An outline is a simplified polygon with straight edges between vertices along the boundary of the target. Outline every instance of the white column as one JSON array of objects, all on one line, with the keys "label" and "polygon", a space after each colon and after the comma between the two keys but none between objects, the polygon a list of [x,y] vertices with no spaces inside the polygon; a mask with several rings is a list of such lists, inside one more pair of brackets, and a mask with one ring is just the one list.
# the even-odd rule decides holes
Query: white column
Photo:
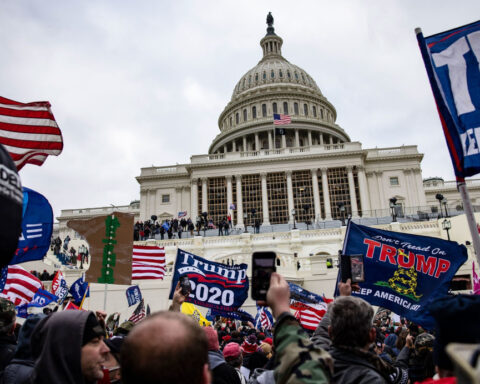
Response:
[{"label": "white column", "polygon": [[269,148],[270,150],[274,148],[273,142],[272,133],[271,131],[268,132]]},{"label": "white column", "polygon": [[176,194],[176,208],[177,212],[175,212],[174,216],[176,217],[178,214],[178,212],[182,211],[182,187],[177,187],[175,188]]},{"label": "white column", "polygon": [[241,180],[242,176],[240,175],[235,175],[236,184],[236,188],[237,206],[236,205],[237,211],[237,228],[238,226],[242,226],[244,225],[243,218],[243,212],[242,191],[242,184]]},{"label": "white column", "polygon": [[255,136],[255,151],[259,151],[260,150],[260,146],[259,137],[258,133],[255,133],[254,138]]},{"label": "white column", "polygon": [[292,171],[286,171],[287,181],[287,199],[288,205],[289,223],[293,225],[293,218],[292,211],[294,208],[293,190],[292,179]]},{"label": "white column", "polygon": [[246,136],[243,136],[243,150],[245,153],[248,149],[247,148],[247,143]]},{"label": "white column", "polygon": [[207,178],[202,178],[202,213],[204,212],[208,212],[208,201],[207,182]]},{"label": "white column", "polygon": [[154,215],[156,211],[156,190],[152,189],[151,188],[149,192],[150,198],[150,202],[149,207],[150,209],[148,213],[147,211],[147,218],[150,219],[151,215]]},{"label": "white column", "polygon": [[328,183],[327,172],[327,168],[323,168],[321,169],[322,175],[322,185],[324,201],[325,213],[325,220],[332,220],[331,211],[329,192]]},{"label": "white column", "polygon": [[199,216],[198,207],[198,183],[196,178],[191,179],[191,197],[190,212],[190,216],[191,220],[195,223],[196,221],[196,217]]},{"label": "white column", "polygon": [[363,166],[359,166],[361,167],[358,167],[358,173],[359,189],[361,205],[362,212],[362,216],[365,217],[369,217],[371,208],[370,206],[369,197],[370,195],[368,189],[368,185],[366,179],[365,170]]},{"label": "white column", "polygon": [[329,137],[329,144],[333,144],[333,137],[331,134]]},{"label": "white column", "polygon": [[300,146],[299,137],[299,130],[297,129],[295,129],[295,147],[299,147]]},{"label": "white column", "polygon": [[312,133],[309,129],[308,134],[308,144],[310,148],[313,144],[312,139]]},{"label": "white column", "polygon": [[324,144],[323,135],[321,132],[319,135],[320,143],[320,145],[323,145]]},{"label": "white column", "polygon": [[354,182],[353,173],[353,167],[351,166],[347,166],[347,171],[349,188],[350,200],[352,215],[353,218],[358,218],[358,209],[356,195]]},{"label": "white column", "polygon": [[417,168],[413,170],[414,179],[416,180],[415,186],[416,184],[417,195],[418,200],[419,198],[419,206],[424,207],[427,205],[423,185],[423,181],[421,175],[421,169]]},{"label": "white column", "polygon": [[267,191],[267,181],[266,177],[267,175],[266,173],[262,173],[260,174],[261,178],[262,198],[263,221],[263,225],[270,225],[269,218],[268,196]]},{"label": "white column", "polygon": [[148,207],[148,194],[147,190],[143,189],[141,189],[140,196],[140,208],[141,206],[140,220],[144,221],[147,217]]},{"label": "white column", "polygon": [[[376,171],[375,173],[377,178],[377,182],[379,193],[379,199],[380,201],[378,207],[380,209],[385,210],[387,206],[384,189],[383,182],[382,171]],[[382,210],[381,214],[386,214]],[[389,214],[389,212],[386,213]]]},{"label": "white column", "polygon": [[227,175],[226,177],[227,185],[227,214],[233,215],[232,214],[232,212],[230,208],[233,203],[232,184],[232,177],[231,175]]},{"label": "white column", "polygon": [[286,135],[282,135],[281,138],[282,138],[281,143],[281,148],[285,148],[287,147],[286,140]]},{"label": "white column", "polygon": [[406,194],[405,207],[413,207],[417,205],[414,201],[414,197],[412,195],[412,190],[413,186],[411,184],[410,175],[412,170],[409,168],[403,170],[404,182],[403,190],[405,190]]},{"label": "white column", "polygon": [[232,142],[232,152],[236,152],[237,151],[236,146],[236,142],[234,139]]},{"label": "white column", "polygon": [[223,147],[223,150],[224,154],[227,153],[227,145],[226,143]]},{"label": "white column", "polygon": [[[316,169],[311,169],[312,180],[313,192],[314,202],[315,222],[319,221],[321,217],[321,208],[319,192],[318,181],[318,177],[317,172],[319,171],[315,168]],[[310,138],[311,140],[311,135]]]}]

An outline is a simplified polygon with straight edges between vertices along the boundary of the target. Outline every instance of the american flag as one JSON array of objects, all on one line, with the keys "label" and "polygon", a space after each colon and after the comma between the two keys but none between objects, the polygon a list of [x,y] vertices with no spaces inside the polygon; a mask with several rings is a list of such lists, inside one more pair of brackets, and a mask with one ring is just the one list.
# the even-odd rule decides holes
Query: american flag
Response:
[{"label": "american flag", "polygon": [[63,141],[61,132],[50,109],[51,106],[49,102],[42,102],[20,103],[0,96],[0,144],[3,144],[13,160],[19,171],[26,163],[42,166],[48,155],[58,155],[62,152],[63,146]]},{"label": "american flag", "polygon": [[291,300],[290,308],[295,310],[295,316],[299,321],[302,327],[306,329],[314,331],[318,326],[321,320],[325,314],[327,309],[327,303],[312,304],[302,303],[297,301]]},{"label": "american flag", "polygon": [[0,296],[9,300],[17,306],[23,304],[31,302],[38,289],[43,289],[43,286],[40,280],[28,272],[23,268],[17,265],[8,265],[8,272],[4,288]]},{"label": "american flag", "polygon": [[145,318],[146,314],[144,302],[144,300],[143,298],[128,320],[131,321],[136,324],[144,318]]},{"label": "american flag", "polygon": [[290,124],[291,122],[291,117],[290,115],[276,114],[275,114],[273,115],[274,119],[274,125],[281,125]]},{"label": "american flag", "polygon": [[165,251],[163,247],[151,246],[133,245],[132,268],[132,280],[147,279],[163,279],[165,272]]}]

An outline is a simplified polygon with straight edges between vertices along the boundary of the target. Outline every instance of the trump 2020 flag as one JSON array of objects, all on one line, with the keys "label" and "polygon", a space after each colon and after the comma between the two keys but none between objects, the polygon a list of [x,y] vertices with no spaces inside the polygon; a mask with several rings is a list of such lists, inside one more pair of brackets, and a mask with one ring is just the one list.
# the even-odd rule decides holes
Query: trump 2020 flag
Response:
[{"label": "trump 2020 flag", "polygon": [[479,68],[480,56],[480,21],[424,38],[420,29],[416,30],[417,38],[434,96],[457,179],[461,181],[465,177],[474,175],[480,172],[480,72]]},{"label": "trump 2020 flag", "polygon": [[365,282],[359,284],[360,290],[351,294],[360,297],[374,305],[386,308],[428,329],[433,329],[435,323],[426,308],[434,299],[447,294],[450,282],[459,268],[467,259],[467,251],[466,247],[455,242],[429,237],[382,230],[354,224],[350,221],[346,234],[343,251],[343,255],[363,255]]},{"label": "trump 2020 flag", "polygon": [[249,283],[247,275],[247,265],[243,264],[231,266],[210,261],[182,250],[178,249],[177,254],[169,299],[172,299],[174,291],[180,276],[187,275],[189,278],[191,286],[191,292],[185,301],[209,308],[215,308],[222,311],[233,311],[242,306],[248,295]]},{"label": "trump 2020 flag", "polygon": [[61,270],[57,271],[52,282],[51,290],[54,295],[58,298],[58,303],[60,304],[63,302],[69,291],[66,280],[65,279]]},{"label": "trump 2020 flag", "polygon": [[39,193],[24,186],[23,191],[23,208],[22,233],[18,242],[18,246],[14,256],[10,263],[11,265],[36,260],[42,260],[44,256],[47,252],[50,244],[53,226],[53,213],[51,205],[45,197]]},{"label": "trump 2020 flag", "polygon": [[273,317],[271,313],[266,307],[260,306],[257,305],[257,313],[255,319],[255,328],[258,329],[267,329],[267,330],[271,329],[274,321],[273,322]]},{"label": "trump 2020 flag", "polygon": [[132,306],[138,303],[142,300],[142,295],[139,286],[135,285],[130,287],[126,290],[126,294],[128,303],[128,306]]}]

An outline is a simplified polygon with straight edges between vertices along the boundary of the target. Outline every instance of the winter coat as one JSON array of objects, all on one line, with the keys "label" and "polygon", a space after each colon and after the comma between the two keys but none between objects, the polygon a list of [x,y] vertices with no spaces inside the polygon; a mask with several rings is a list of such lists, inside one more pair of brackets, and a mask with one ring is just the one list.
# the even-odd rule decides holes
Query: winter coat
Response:
[{"label": "winter coat", "polygon": [[223,355],[220,351],[208,351],[210,369],[212,372],[212,384],[241,384],[240,379],[234,367],[231,366],[225,362]]},{"label": "winter coat", "polygon": [[14,335],[0,335],[0,372],[3,371],[12,359],[15,353],[16,347],[16,341]]}]

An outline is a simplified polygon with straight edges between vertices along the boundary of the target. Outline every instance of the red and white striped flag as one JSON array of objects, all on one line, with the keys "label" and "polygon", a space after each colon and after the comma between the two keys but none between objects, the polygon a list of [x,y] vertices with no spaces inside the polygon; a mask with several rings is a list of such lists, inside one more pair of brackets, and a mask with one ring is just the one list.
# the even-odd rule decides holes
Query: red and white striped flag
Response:
[{"label": "red and white striped flag", "polygon": [[291,300],[290,308],[296,310],[294,315],[299,321],[303,328],[314,331],[318,326],[320,322],[325,314],[327,309],[327,302],[316,304],[309,304]]},{"label": "red and white striped flag", "polygon": [[136,324],[144,318],[145,318],[146,314],[144,302],[144,299],[142,299],[140,303],[139,303],[137,307],[134,311],[131,316],[128,320],[131,321]]},{"label": "red and white striped flag", "polygon": [[161,248],[157,246],[151,246],[133,245],[132,268],[132,280],[149,279],[163,279],[165,272],[165,251],[163,247]]},{"label": "red and white striped flag", "polygon": [[43,285],[40,280],[28,272],[23,268],[17,265],[9,265],[7,277],[4,289],[0,295],[0,297],[6,298],[17,306],[23,304],[30,303],[38,289],[43,289]]},{"label": "red and white striped flag", "polygon": [[290,124],[291,122],[291,116],[289,115],[278,114],[274,114],[274,125],[283,125]]},{"label": "red and white striped flag", "polygon": [[63,141],[61,132],[50,109],[51,106],[49,102],[42,102],[20,103],[0,96],[0,144],[3,144],[15,163],[18,171],[27,163],[38,165],[42,165],[46,159],[48,155],[58,155],[62,152],[63,146]]}]

